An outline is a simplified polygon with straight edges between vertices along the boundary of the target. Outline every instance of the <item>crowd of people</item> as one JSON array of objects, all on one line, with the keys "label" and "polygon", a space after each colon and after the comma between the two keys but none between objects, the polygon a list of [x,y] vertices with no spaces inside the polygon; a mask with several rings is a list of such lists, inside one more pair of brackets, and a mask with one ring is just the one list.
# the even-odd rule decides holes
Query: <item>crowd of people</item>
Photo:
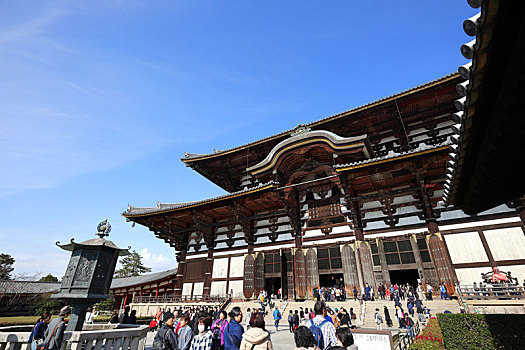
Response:
[{"label": "crowd of people", "polygon": [[[273,346],[270,333],[266,328],[264,317],[265,313],[262,308],[248,309],[245,316],[239,307],[235,307],[228,313],[211,308],[190,308],[175,310],[159,310],[155,316],[158,325],[150,324],[150,328],[155,329],[159,327],[153,343],[153,350],[272,350]],[[355,318],[352,308],[349,313],[343,308],[334,311],[327,307],[324,301],[317,301],[311,310],[306,309],[295,312],[290,330],[294,335],[296,349],[325,350],[358,349],[353,343],[353,337],[350,329],[352,325],[351,320]],[[283,318],[277,306],[272,314],[275,321],[275,330],[278,331],[279,321]]]}]

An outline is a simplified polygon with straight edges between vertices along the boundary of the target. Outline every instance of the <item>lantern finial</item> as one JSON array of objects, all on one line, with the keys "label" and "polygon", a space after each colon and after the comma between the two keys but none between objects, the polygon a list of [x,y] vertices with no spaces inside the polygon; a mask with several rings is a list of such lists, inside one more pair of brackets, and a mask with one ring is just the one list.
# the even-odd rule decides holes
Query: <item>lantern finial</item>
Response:
[{"label": "lantern finial", "polygon": [[107,219],[98,224],[97,229],[97,234],[100,238],[104,238],[105,236],[109,236],[109,232],[111,231],[111,226]]}]

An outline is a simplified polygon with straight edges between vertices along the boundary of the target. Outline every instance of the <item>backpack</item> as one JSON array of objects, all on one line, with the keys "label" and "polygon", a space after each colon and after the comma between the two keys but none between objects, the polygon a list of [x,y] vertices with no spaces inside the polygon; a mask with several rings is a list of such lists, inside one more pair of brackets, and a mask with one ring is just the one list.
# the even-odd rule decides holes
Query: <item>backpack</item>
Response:
[{"label": "backpack", "polygon": [[324,349],[324,341],[323,334],[321,329],[323,325],[327,322],[329,321],[325,320],[319,325],[316,325],[312,320],[310,325],[309,328],[313,335],[318,347],[321,349]]},{"label": "backpack", "polygon": [[289,323],[293,322],[293,320],[292,315],[289,315],[288,318],[288,322],[291,322]]},{"label": "backpack", "polygon": [[152,347],[152,350],[164,350],[168,348],[165,341],[167,331],[165,328],[163,333],[162,331],[162,327],[158,332],[154,339]]}]

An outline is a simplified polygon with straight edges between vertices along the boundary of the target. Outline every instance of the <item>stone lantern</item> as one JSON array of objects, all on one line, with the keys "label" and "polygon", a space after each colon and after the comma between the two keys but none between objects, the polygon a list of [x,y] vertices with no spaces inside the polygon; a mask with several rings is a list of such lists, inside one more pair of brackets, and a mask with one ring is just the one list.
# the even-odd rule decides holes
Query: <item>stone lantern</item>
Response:
[{"label": "stone lantern", "polygon": [[69,244],[60,245],[60,242],[55,243],[62,249],[73,252],[63,278],[59,293],[53,296],[53,298],[61,299],[72,307],[72,313],[69,319],[67,330],[74,331],[81,330],[84,322],[87,309],[90,305],[108,298],[110,287],[117,262],[119,256],[129,255],[128,248],[123,250],[110,241],[103,238],[108,235],[111,230],[111,226],[106,219],[98,225],[97,229],[99,238],[91,239],[77,244],[72,238]]}]

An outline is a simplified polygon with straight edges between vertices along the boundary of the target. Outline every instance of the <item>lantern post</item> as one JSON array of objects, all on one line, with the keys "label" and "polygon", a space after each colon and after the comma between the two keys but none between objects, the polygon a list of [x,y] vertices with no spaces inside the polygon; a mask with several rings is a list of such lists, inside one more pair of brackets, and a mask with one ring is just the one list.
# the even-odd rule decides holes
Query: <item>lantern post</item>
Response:
[{"label": "lantern post", "polygon": [[72,307],[72,311],[67,328],[68,331],[77,331],[81,330],[84,322],[87,309],[90,305],[108,298],[110,287],[113,277],[114,272],[119,256],[129,255],[129,251],[130,247],[123,249],[115,245],[112,241],[103,238],[108,235],[111,230],[111,226],[107,219],[97,226],[97,234],[99,238],[91,239],[77,244],[72,238],[69,244],[60,245],[60,241],[56,243],[60,248],[72,252],[65,274],[63,277],[59,293],[52,296],[65,302]]}]

